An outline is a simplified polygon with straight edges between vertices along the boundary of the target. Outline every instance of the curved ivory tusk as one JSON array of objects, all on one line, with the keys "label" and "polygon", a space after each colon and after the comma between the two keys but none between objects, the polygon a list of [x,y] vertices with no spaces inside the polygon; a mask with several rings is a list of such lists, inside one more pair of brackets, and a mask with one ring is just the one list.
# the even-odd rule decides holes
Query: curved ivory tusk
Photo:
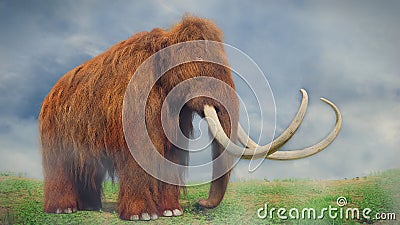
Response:
[{"label": "curved ivory tusk", "polygon": [[279,151],[269,155],[265,158],[275,160],[288,160],[304,158],[310,156],[319,152],[326,148],[326,147],[332,143],[337,136],[340,130],[342,121],[342,117],[340,112],[336,105],[324,98],[319,99],[328,104],[335,111],[336,117],[336,122],[334,128],[329,134],[329,135],[322,140],[318,143],[314,145],[301,150]]},{"label": "curved ivory tusk", "polygon": [[249,137],[241,126],[239,122],[238,124],[238,139],[245,147],[250,148],[256,148],[261,147]]},{"label": "curved ivory tusk", "polygon": [[252,141],[239,125],[238,134],[239,139],[246,147],[240,147],[231,142],[223,130],[215,110],[212,106],[204,105],[204,112],[211,132],[217,141],[232,154],[246,158],[254,157],[259,158],[266,157],[267,159],[278,160],[286,160],[303,158],[315,154],[319,152],[331,144],[338,134],[341,126],[342,119],[338,108],[331,102],[323,98],[320,99],[331,106],[335,112],[336,116],[336,123],[334,128],[328,136],[320,142],[310,147],[301,150],[285,151],[281,151],[277,152],[277,150],[285,144],[294,134],[303,120],[305,114],[308,101],[307,93],[302,88],[303,98],[302,103],[298,112],[295,118],[286,130],[275,140],[267,145],[261,146]]},{"label": "curved ivory tusk", "polygon": [[[308,96],[307,92],[303,89],[299,90],[302,94],[302,101],[298,111],[296,115],[286,130],[277,138],[271,142],[266,145],[260,146],[249,137],[243,129],[239,123],[238,126],[238,136],[239,140],[242,144],[248,148],[254,149],[257,148],[261,148],[257,150],[257,155],[262,155],[271,154],[275,152],[287,142],[294,134],[297,130],[301,124],[304,118],[307,109],[308,101]],[[245,156],[242,158],[251,158]]]},{"label": "curved ivory tusk", "polygon": [[[254,156],[259,157],[263,157],[267,155],[277,151],[281,147],[292,137],[299,127],[305,115],[308,103],[308,96],[307,92],[303,89],[301,89],[302,97],[302,101],[298,111],[295,117],[289,126],[277,139],[266,145],[260,146],[257,144],[250,138],[248,136],[240,125],[240,123],[238,127],[238,135],[239,141],[247,148],[240,147],[233,143],[232,143],[223,130],[215,110],[212,106],[204,106],[204,112],[211,132],[218,142],[226,149],[232,154],[244,157],[250,157]],[[213,122],[214,126],[211,126]]]}]

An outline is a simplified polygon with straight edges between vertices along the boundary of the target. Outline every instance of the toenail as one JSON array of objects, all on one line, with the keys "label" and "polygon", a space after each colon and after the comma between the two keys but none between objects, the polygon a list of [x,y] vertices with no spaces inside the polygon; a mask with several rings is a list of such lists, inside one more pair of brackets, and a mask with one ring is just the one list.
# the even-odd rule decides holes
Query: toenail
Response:
[{"label": "toenail", "polygon": [[141,217],[143,221],[144,220],[150,220],[150,217],[148,213],[142,213]]},{"label": "toenail", "polygon": [[169,217],[173,215],[171,210],[165,210],[163,213],[164,216]]},{"label": "toenail", "polygon": [[174,209],[173,212],[174,215],[177,216],[181,216],[183,214],[181,210],[177,209]]},{"label": "toenail", "polygon": [[132,215],[130,218],[130,220],[139,220],[139,216],[137,215]]},{"label": "toenail", "polygon": [[152,214],[151,217],[152,220],[154,220],[158,219],[158,215],[156,214]]}]

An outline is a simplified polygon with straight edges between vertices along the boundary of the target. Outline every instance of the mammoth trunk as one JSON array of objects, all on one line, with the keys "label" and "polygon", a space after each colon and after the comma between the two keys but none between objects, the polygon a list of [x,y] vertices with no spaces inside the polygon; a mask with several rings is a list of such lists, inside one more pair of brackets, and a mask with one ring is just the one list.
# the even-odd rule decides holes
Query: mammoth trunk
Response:
[{"label": "mammoth trunk", "polygon": [[[200,205],[206,208],[213,208],[219,205],[223,198],[229,181],[230,175],[230,170],[233,161],[229,155],[224,156],[222,157],[226,159],[218,159],[218,155],[219,157],[221,152],[222,154],[223,148],[217,143],[213,141],[213,160],[215,160],[213,166],[213,180],[211,184],[208,199],[200,199],[199,202]],[[223,173],[227,170],[228,172]],[[219,175],[224,174],[221,176]]]},{"label": "mammoth trunk", "polygon": [[[224,196],[229,181],[231,169],[232,169],[234,161],[233,155],[224,150],[224,147],[219,144],[215,139],[212,144],[213,171],[212,180],[211,184],[208,198],[199,200],[200,205],[206,208],[213,208],[219,205]],[[221,111],[219,111],[218,116],[226,133],[230,134],[231,140],[236,141],[237,125],[237,121],[238,115],[235,110],[229,113],[224,109]]]}]

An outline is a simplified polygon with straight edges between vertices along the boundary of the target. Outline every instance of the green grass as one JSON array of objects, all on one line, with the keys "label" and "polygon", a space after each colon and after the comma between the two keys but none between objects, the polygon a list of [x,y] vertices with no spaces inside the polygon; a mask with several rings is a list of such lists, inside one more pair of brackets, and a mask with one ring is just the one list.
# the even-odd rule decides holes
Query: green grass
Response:
[{"label": "green grass", "polygon": [[[181,203],[184,208],[184,215],[176,218],[162,218],[145,224],[373,224],[399,224],[400,218],[400,170],[389,170],[384,172],[371,174],[370,176],[356,179],[329,181],[321,181],[290,179],[267,181],[244,181],[230,183],[224,199],[220,206],[214,209],[203,209],[196,204],[198,199],[207,197],[209,185],[205,185],[187,188],[187,195],[181,197]],[[123,221],[118,218],[117,208],[118,185],[113,185],[109,182],[104,183],[103,210],[94,212],[82,211],[73,214],[65,215],[46,214],[42,211],[43,203],[43,181],[24,178],[22,174],[15,174],[8,172],[0,172],[0,224],[132,224],[133,222]],[[318,217],[322,209],[330,206],[340,208],[335,201],[339,196],[344,196],[347,200],[347,205],[341,208],[345,211],[348,208],[357,208],[361,210],[368,207],[372,210],[370,219],[361,218],[357,219],[331,219],[325,212],[325,218],[312,220],[302,219],[279,219],[277,215],[277,209],[282,207],[287,210],[285,215],[289,217],[288,211],[292,208],[297,208],[301,216],[301,210],[305,208],[315,208]],[[268,203],[268,209],[276,208],[272,218],[261,219],[257,217],[257,210]],[[396,212],[397,221],[379,221],[373,218],[376,213]]]}]

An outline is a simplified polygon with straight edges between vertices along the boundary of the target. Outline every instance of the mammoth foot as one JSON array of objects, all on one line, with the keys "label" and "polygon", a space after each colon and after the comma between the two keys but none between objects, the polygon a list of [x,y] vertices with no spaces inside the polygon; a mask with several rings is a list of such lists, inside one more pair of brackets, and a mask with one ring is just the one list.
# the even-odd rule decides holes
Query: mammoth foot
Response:
[{"label": "mammoth foot", "polygon": [[119,211],[119,217],[124,220],[138,221],[139,220],[145,221],[154,220],[158,219],[159,215],[159,214],[155,206],[154,202],[150,201],[146,201],[142,199],[136,199],[138,198],[128,201],[127,199],[123,199],[120,204]]},{"label": "mammoth foot", "polygon": [[54,213],[59,214],[70,214],[76,212],[77,212],[77,208],[68,208],[64,209],[60,208],[57,208]]},{"label": "mammoth foot", "polygon": [[61,202],[49,201],[45,201],[44,211],[48,213],[63,214],[69,214],[77,212],[78,210],[77,204],[72,201],[70,202]]},{"label": "mammoth foot", "polygon": [[172,211],[170,210],[164,210],[163,212],[163,216],[168,217],[175,216],[179,216],[183,215],[183,211],[179,209],[173,209]]},{"label": "mammoth foot", "polygon": [[[151,214],[147,213],[143,213],[140,215],[131,215],[129,218],[129,220],[134,221],[142,220],[143,221],[155,220],[158,219],[158,215],[155,213]],[[183,211],[179,209],[176,209],[172,210],[164,210],[162,214],[165,217],[179,216],[183,215]]]},{"label": "mammoth foot", "polygon": [[139,216],[140,215],[131,215],[129,219],[129,220],[134,221],[141,220],[146,221],[150,220],[154,220],[158,219],[158,215],[154,213],[150,215],[147,213],[143,213]]}]

